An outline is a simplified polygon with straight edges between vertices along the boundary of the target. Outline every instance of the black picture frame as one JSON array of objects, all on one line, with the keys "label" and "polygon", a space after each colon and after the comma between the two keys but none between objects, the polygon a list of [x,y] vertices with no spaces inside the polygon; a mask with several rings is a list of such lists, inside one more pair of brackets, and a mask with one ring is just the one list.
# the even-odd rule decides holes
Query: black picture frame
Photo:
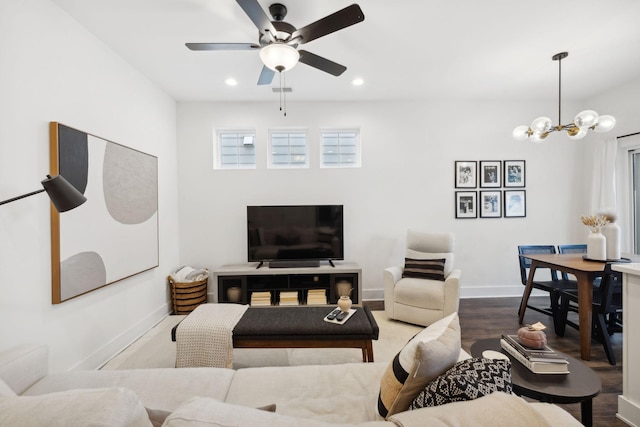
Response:
[{"label": "black picture frame", "polygon": [[477,188],[477,161],[455,161],[455,188]]},{"label": "black picture frame", "polygon": [[505,160],[503,168],[503,186],[506,188],[524,188],[526,184],[526,164],[525,160]]},{"label": "black picture frame", "polygon": [[477,218],[477,191],[455,191],[455,218],[460,219]]},{"label": "black picture frame", "polygon": [[526,190],[504,190],[504,218],[521,217],[526,217]]},{"label": "black picture frame", "polygon": [[502,172],[501,174],[502,166],[502,162],[498,160],[494,161],[480,161],[479,179],[481,188],[501,188]]},{"label": "black picture frame", "polygon": [[483,218],[502,218],[502,193],[499,189],[494,191],[480,191],[479,209],[480,217]]}]

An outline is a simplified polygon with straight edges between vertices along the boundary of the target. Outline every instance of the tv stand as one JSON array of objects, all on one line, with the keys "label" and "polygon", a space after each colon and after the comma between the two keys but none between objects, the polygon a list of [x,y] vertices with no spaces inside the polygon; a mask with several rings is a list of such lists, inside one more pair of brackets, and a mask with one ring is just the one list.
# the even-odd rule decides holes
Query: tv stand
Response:
[{"label": "tv stand", "polygon": [[[316,292],[324,290],[327,305],[336,305],[339,295],[337,283],[347,281],[352,285],[351,298],[354,304],[362,304],[362,297],[361,268],[357,263],[341,262],[334,262],[330,265],[325,263],[311,267],[298,265],[286,268],[278,267],[265,263],[258,269],[259,263],[249,263],[223,266],[213,271],[213,281],[217,286],[216,296],[219,303],[234,302],[250,304],[252,292],[269,292],[271,296],[271,305],[279,305],[281,292],[297,292],[299,305],[306,305],[310,289]],[[233,288],[240,288],[240,296],[238,300],[230,300],[227,290]]]}]

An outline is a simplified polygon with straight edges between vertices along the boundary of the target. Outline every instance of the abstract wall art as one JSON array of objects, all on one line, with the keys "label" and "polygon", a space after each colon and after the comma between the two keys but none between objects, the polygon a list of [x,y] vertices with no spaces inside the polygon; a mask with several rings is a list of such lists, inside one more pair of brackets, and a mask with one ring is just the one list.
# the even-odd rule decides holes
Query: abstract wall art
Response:
[{"label": "abstract wall art", "polygon": [[142,272],[155,268],[159,265],[158,226],[158,166],[157,157],[147,154],[52,121],[50,127],[50,165],[51,175],[61,174],[87,198],[87,202],[75,209],[61,214],[55,209],[51,208],[52,282],[52,303],[57,304]]}]

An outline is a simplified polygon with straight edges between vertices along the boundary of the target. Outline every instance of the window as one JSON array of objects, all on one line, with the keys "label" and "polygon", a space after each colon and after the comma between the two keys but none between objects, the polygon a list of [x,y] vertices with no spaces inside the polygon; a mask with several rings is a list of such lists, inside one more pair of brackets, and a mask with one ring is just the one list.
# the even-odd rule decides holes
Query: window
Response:
[{"label": "window", "polygon": [[287,131],[275,130],[270,132],[270,151],[269,166],[272,168],[308,168],[307,141],[307,135],[306,131]]},{"label": "window", "polygon": [[361,167],[360,155],[359,130],[351,130],[323,130],[321,133],[321,167],[329,168]]},{"label": "window", "polygon": [[217,140],[214,152],[214,169],[256,169],[255,131],[251,130],[243,131],[221,131],[217,132]]}]

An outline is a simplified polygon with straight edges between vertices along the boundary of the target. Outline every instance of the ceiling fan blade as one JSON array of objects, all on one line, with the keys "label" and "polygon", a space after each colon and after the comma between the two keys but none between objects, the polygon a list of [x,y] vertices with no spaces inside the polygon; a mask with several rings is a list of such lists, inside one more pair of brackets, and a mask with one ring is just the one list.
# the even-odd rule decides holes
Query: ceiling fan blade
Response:
[{"label": "ceiling fan blade", "polygon": [[274,36],[277,32],[270,19],[263,9],[257,1],[258,0],[236,0],[237,2],[258,29],[260,33],[266,30],[270,31]]},{"label": "ceiling fan blade", "polygon": [[269,68],[265,66],[263,66],[260,76],[259,75],[258,85],[267,85],[271,84],[272,81],[275,74],[275,72]]},{"label": "ceiling fan blade", "polygon": [[185,43],[186,47],[194,51],[231,50],[247,50],[260,49],[260,46],[255,44],[249,43]]},{"label": "ceiling fan blade", "polygon": [[326,72],[335,76],[340,76],[347,68],[342,65],[329,60],[323,57],[314,54],[304,50],[299,50],[300,57],[299,61],[307,65],[311,66],[320,70]]},{"label": "ceiling fan blade", "polygon": [[293,33],[291,38],[301,37],[301,44],[307,43],[318,38],[355,24],[364,21],[364,15],[360,7],[356,4],[353,4],[345,8],[323,18],[304,27],[297,30]]}]

